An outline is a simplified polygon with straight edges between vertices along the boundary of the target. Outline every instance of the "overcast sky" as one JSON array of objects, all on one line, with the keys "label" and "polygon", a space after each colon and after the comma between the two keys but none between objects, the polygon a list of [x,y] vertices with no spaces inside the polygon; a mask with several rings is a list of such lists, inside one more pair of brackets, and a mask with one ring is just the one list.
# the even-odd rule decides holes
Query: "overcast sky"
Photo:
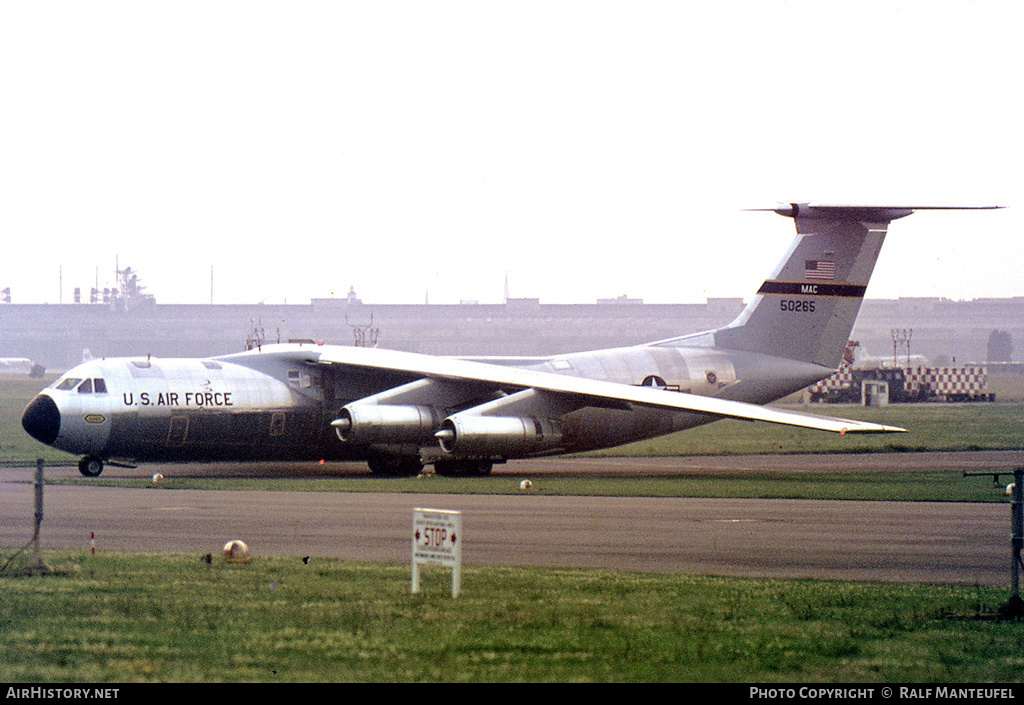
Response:
[{"label": "overcast sky", "polygon": [[1021,3],[1003,2],[534,2],[341,2],[0,2],[0,6],[0,229],[0,282],[19,303],[71,302],[73,287],[113,286],[115,262],[132,267],[159,303],[210,303],[226,303],[295,303],[356,292],[369,303],[501,302],[507,274],[510,295],[557,303],[587,303],[624,294],[650,302],[700,302],[709,297],[750,297],[781,256],[793,235],[792,220],[741,209],[791,201],[909,204],[999,204],[999,212],[917,214],[892,224],[868,297],[941,296],[955,299],[1024,296],[1024,52]]}]

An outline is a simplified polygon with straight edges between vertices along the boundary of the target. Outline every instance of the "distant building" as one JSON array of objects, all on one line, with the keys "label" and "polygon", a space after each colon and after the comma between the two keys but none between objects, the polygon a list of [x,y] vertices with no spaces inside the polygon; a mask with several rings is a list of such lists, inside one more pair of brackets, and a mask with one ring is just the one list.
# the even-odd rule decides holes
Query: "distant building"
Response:
[{"label": "distant building", "polygon": [[[365,303],[351,289],[345,298],[315,299],[307,305],[183,305],[147,303],[131,308],[98,304],[12,304],[0,306],[0,357],[28,357],[53,370],[67,369],[82,360],[82,349],[89,348],[95,357],[150,355],[165,357],[210,356],[243,350],[254,321],[262,321],[266,343],[301,338],[350,345],[353,341],[353,327],[372,325],[378,347],[442,355],[544,355],[637,344],[715,328],[729,323],[744,309],[741,298],[711,299],[701,304],[650,304],[622,297],[593,304],[545,304],[535,298],[509,298],[505,303],[446,305]],[[1016,340],[1024,340],[1024,297],[967,301],[940,299],[865,300],[853,336],[874,357],[893,354],[893,328],[914,329],[909,352],[936,361],[941,355],[960,364],[986,361],[990,336],[998,329]]]}]

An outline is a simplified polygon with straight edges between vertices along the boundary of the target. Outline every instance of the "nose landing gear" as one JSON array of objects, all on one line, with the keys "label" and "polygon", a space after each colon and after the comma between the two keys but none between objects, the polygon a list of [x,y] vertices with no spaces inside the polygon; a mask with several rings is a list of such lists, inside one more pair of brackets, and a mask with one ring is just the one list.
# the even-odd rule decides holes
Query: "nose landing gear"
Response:
[{"label": "nose landing gear", "polygon": [[103,460],[94,456],[86,456],[80,461],[78,465],[80,473],[86,477],[96,477],[100,475],[104,466]]}]

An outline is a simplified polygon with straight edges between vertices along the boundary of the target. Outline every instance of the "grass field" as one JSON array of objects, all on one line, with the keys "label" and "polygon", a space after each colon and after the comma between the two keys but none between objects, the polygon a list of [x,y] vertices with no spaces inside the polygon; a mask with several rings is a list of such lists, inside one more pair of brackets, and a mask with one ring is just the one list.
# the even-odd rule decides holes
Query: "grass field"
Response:
[{"label": "grass field", "polygon": [[[409,566],[261,557],[244,566],[210,565],[179,555],[46,555],[51,565],[70,569],[60,575],[15,577],[22,555],[0,579],[0,681],[74,683],[257,681],[588,682],[1021,682],[1024,678],[1024,630],[1021,623],[991,619],[1007,592],[983,587],[864,584],[800,580],[757,580],[576,570],[470,567],[464,570],[462,597],[451,599],[445,570],[427,571],[424,595],[409,595]],[[1024,448],[1024,409],[1018,404],[926,405],[880,409],[813,407],[809,410],[912,428],[912,434],[863,439],[730,421],[606,452],[610,455],[672,455],[941,449]],[[1006,501],[987,480],[950,473],[864,473],[808,474],[779,472],[664,478],[547,478],[534,484],[535,493],[987,501]],[[169,479],[157,488],[145,477],[115,482],[171,491],[179,487],[466,493],[518,492],[508,478]],[[0,381],[0,462],[30,464],[40,455],[51,465],[78,460],[34,442],[20,429],[20,412],[42,385],[36,381]]]},{"label": "grass field", "polygon": [[908,432],[899,434],[839,435],[780,425],[724,420],[701,427],[592,454],[594,455],[636,455],[640,456],[775,453],[894,452],[940,450],[1024,449],[1024,405],[1007,403],[972,403],[958,404],[930,403],[872,408],[842,405],[785,406],[791,410],[867,421],[905,428]]},{"label": "grass field", "polygon": [[448,573],[440,568],[425,572],[423,593],[409,595],[409,566],[347,563],[342,561],[259,558],[248,565],[204,564],[191,555],[125,556],[59,556],[78,570],[66,576],[0,578],[0,682],[260,681],[599,682],[1020,682],[1024,677],[1024,631],[1021,624],[988,618],[1006,599],[1001,591],[977,587],[854,584],[803,580],[752,580],[574,570],[471,567],[464,571],[462,596],[451,599]]}]

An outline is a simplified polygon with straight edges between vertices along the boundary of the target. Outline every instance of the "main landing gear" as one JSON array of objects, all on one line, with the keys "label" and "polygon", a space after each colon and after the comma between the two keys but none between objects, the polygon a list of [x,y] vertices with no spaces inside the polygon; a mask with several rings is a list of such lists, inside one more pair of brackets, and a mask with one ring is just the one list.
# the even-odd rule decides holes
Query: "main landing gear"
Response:
[{"label": "main landing gear", "polygon": [[378,455],[369,457],[367,462],[372,473],[377,476],[388,477],[408,477],[419,475],[422,471],[423,466],[418,457],[411,457]]},{"label": "main landing gear", "polygon": [[100,475],[105,465],[101,459],[94,456],[87,456],[82,458],[78,465],[80,473],[86,477],[96,477]]}]

